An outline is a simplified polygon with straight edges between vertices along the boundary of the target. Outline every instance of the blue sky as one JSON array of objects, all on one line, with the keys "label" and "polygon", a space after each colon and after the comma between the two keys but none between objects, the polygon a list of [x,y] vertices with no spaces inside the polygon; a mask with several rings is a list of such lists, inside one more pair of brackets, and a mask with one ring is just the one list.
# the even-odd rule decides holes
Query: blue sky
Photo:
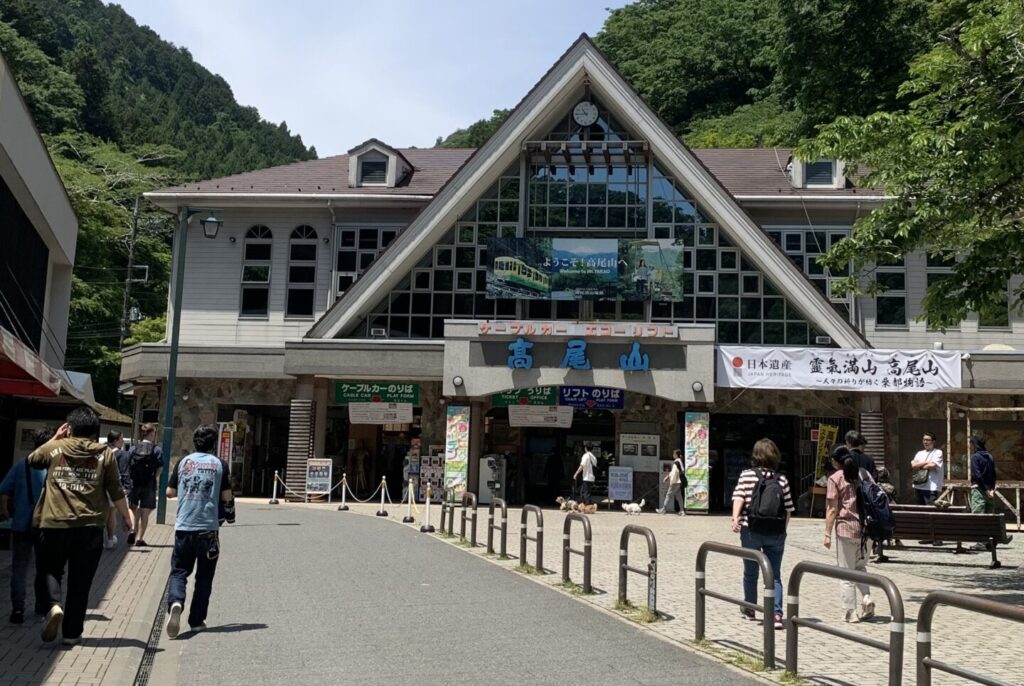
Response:
[{"label": "blue sky", "polygon": [[284,122],[322,157],[341,153],[372,136],[398,147],[432,147],[437,137],[490,115],[493,109],[515,105],[582,31],[594,36],[604,23],[608,8],[628,4],[625,0],[517,0],[510,2],[455,0],[385,0],[370,2],[315,0],[162,0],[119,0],[119,4],[140,24],[149,26],[164,39],[189,50],[198,63],[227,80],[240,104],[255,106],[266,120]]}]

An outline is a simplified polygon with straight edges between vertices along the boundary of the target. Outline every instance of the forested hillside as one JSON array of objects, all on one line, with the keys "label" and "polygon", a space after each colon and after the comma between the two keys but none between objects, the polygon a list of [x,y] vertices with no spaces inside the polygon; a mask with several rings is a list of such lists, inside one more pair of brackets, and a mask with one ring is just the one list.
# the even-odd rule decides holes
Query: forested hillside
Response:
[{"label": "forested hillside", "polygon": [[[119,7],[96,0],[3,0],[0,4],[0,49],[8,60],[72,199],[80,223],[66,364],[67,368],[92,373],[99,401],[115,405],[124,290],[129,250],[134,246],[134,263],[148,267],[148,280],[133,284],[129,306],[141,317],[128,340],[159,340],[163,335],[173,219],[142,202],[136,215],[136,200],[144,191],[187,180],[213,177],[317,157],[286,125],[263,121],[256,110],[236,103],[229,84],[194,61],[187,50],[173,46],[147,27],[141,27]],[[138,239],[131,242],[132,224],[138,224]]]},{"label": "forested hillside", "polygon": [[[864,115],[899,104],[898,87],[907,78],[910,61],[934,44],[939,32],[962,16],[969,0],[664,0],[642,0],[611,11],[595,42],[644,98],[692,147],[751,147],[794,144],[840,115]],[[493,116],[437,140],[440,147],[479,145],[505,119],[509,110],[495,110]]]}]

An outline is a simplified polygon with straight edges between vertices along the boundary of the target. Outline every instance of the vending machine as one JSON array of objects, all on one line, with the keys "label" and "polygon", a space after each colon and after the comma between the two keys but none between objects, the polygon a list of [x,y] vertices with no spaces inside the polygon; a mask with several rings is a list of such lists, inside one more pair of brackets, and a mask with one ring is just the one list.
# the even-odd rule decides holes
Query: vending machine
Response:
[{"label": "vending machine", "polygon": [[507,500],[508,497],[505,492],[507,468],[505,456],[498,454],[490,454],[481,458],[480,462],[479,477],[478,500],[480,504],[490,504],[495,496]]}]

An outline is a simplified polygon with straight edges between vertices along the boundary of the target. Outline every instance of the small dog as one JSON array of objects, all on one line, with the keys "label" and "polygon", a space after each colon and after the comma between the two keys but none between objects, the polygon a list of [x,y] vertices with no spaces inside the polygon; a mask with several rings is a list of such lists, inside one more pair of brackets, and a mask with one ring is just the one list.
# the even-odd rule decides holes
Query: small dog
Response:
[{"label": "small dog", "polygon": [[580,503],[576,505],[576,510],[582,513],[587,514],[592,514],[596,513],[598,507],[596,503],[590,504],[584,504]]},{"label": "small dog", "polygon": [[575,511],[577,507],[577,502],[573,500],[568,500],[563,497],[558,496],[555,501],[559,505],[559,509],[564,512],[571,511]]},{"label": "small dog", "polygon": [[639,504],[633,503],[622,503],[622,509],[629,515],[637,515],[641,514],[642,509],[645,505],[645,501],[646,500],[642,499]]}]

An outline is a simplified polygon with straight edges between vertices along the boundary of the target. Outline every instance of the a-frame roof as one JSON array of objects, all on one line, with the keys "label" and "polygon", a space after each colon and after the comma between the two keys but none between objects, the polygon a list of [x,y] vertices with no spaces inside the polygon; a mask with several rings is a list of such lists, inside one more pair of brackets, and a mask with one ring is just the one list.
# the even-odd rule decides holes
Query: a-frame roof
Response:
[{"label": "a-frame roof", "polygon": [[629,85],[586,34],[582,34],[524,98],[500,128],[460,168],[384,254],[309,331],[309,338],[334,338],[349,333],[393,287],[422,259],[475,200],[518,158],[524,141],[542,134],[582,96],[585,82],[622,125],[650,144],[653,153],[668,174],[680,181],[693,197],[753,264],[772,280],[786,298],[811,323],[841,347],[869,347],[862,335],[844,319],[777,247],[715,177]]}]

